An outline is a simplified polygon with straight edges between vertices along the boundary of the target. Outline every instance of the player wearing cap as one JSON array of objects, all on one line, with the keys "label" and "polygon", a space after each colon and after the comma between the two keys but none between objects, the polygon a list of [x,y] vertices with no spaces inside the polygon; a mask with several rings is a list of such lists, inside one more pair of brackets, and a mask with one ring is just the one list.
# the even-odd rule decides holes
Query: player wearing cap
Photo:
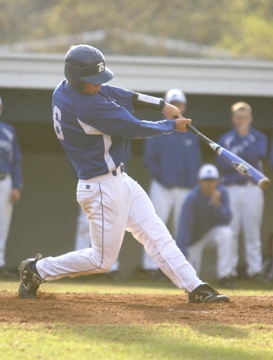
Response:
[{"label": "player wearing cap", "polygon": [[[58,85],[53,94],[53,117],[56,134],[78,174],[77,199],[90,221],[92,247],[55,257],[41,258],[40,254],[34,259],[28,259],[19,264],[20,283],[18,292],[21,298],[35,298],[39,286],[42,282],[59,279],[66,276],[72,277],[105,272],[109,270],[118,256],[123,239],[126,230],[132,233],[162,270],[179,288],[188,290],[188,302],[229,302],[229,297],[220,294],[197,277],[195,271],[178,248],[164,224],[157,216],[149,198],[142,188],[124,172],[121,163],[128,138],[146,138],[151,136],[176,131],[186,131],[186,125],[192,121],[181,117],[179,109],[161,99],[137,93],[124,89],[101,84],[113,79],[113,73],[106,67],[103,54],[96,48],[86,45],[79,45],[71,48],[65,56],[65,80]],[[134,117],[132,113],[136,108],[162,111],[168,120],[157,122],[141,121]]]},{"label": "player wearing cap", "polygon": [[[13,126],[4,122],[0,121],[0,278],[4,278],[10,276],[5,266],[5,252],[12,215],[13,210],[13,206],[20,198],[20,192],[22,185],[21,158],[22,160],[20,149],[15,130]],[[0,96],[0,117],[3,110],[3,104]]]},{"label": "player wearing cap", "polygon": [[[262,273],[263,262],[262,255],[261,226],[263,213],[264,201],[263,193],[261,189],[247,178],[236,171],[220,157],[218,155],[218,163],[223,175],[223,184],[227,187],[229,194],[232,213],[233,215],[231,224],[232,232],[232,253],[231,257],[232,265],[232,276],[238,276],[237,267],[239,259],[238,250],[239,237],[241,229],[243,229],[246,260],[247,266],[247,274],[252,281],[259,282],[266,282]],[[252,110],[249,104],[243,102],[239,102],[232,105],[231,110],[231,119],[234,126],[234,129],[222,135],[218,142],[222,146],[234,153],[246,161],[262,172],[262,159],[266,157],[267,153],[267,138],[265,134],[251,127],[252,119]]]},{"label": "player wearing cap", "polygon": [[219,174],[217,168],[211,164],[205,164],[200,169],[198,176],[198,186],[190,192],[185,201],[182,208],[177,239],[177,244],[193,266],[200,277],[202,261],[202,255],[205,247],[212,242],[216,242],[218,255],[217,266],[217,274],[219,282],[219,286],[229,288],[234,288],[236,287],[231,278],[232,265],[230,260],[231,248],[231,230],[229,225],[231,218],[231,212],[229,202],[228,192],[224,186],[219,184]]},{"label": "player wearing cap", "polygon": [[[166,225],[172,212],[173,214],[173,228],[174,237],[177,233],[180,213],[183,202],[191,189],[197,185],[197,176],[202,160],[201,148],[199,140],[195,135],[190,132],[182,133],[178,132],[174,132],[167,136],[158,136],[147,139],[145,149],[144,162],[147,166],[152,177],[149,194],[157,214]],[[171,89],[165,95],[165,101],[177,107],[182,115],[186,112],[187,100],[185,95],[180,89]],[[158,275],[158,267],[147,253],[143,252],[142,266],[144,270],[151,279]]]}]

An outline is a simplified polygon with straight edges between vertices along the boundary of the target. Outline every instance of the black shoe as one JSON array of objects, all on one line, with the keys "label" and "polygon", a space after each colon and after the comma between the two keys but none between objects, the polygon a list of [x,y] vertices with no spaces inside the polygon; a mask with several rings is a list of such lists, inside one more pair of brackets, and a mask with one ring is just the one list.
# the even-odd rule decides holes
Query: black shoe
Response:
[{"label": "black shoe", "polygon": [[236,289],[240,288],[236,285],[231,277],[225,277],[218,280],[218,286],[222,288],[231,289]]},{"label": "black shoe", "polygon": [[188,295],[188,302],[191,303],[227,303],[230,301],[228,296],[222,295],[220,294],[215,290],[208,284],[207,283],[203,283],[190,293]]},{"label": "black shoe", "polygon": [[261,273],[258,273],[253,276],[249,278],[252,282],[259,283],[267,284],[271,282]]},{"label": "black shoe", "polygon": [[37,274],[31,269],[31,265],[39,260],[42,256],[41,254],[37,254],[35,258],[30,258],[20,263],[18,270],[19,270],[20,282],[18,292],[19,296],[23,299],[36,299],[36,294],[40,284],[44,282],[44,280]]}]

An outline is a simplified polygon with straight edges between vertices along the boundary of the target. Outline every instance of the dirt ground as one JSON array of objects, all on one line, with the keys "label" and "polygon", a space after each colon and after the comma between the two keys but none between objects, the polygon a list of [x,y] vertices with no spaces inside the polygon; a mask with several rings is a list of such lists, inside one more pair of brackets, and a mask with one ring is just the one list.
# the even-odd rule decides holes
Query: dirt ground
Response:
[{"label": "dirt ground", "polygon": [[227,304],[188,304],[186,294],[176,295],[146,295],[124,294],[72,293],[60,294],[40,292],[36,300],[21,300],[16,293],[1,291],[0,296],[0,323],[26,323],[30,324],[41,323],[52,323],[57,322],[71,324],[136,324],[147,325],[167,322],[185,324],[197,324],[203,322],[210,322],[222,324],[251,324],[255,323],[273,325],[273,297],[231,297],[231,302]]}]

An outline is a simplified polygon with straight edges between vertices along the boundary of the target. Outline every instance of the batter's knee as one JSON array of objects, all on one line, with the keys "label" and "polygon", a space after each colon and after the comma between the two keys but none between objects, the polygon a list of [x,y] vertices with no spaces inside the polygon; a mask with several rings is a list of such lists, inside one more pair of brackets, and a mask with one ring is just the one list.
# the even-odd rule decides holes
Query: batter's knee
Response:
[{"label": "batter's knee", "polygon": [[110,270],[114,264],[116,260],[116,258],[110,258],[112,259],[106,258],[104,258],[101,263],[99,267],[99,268],[101,272],[106,272]]}]

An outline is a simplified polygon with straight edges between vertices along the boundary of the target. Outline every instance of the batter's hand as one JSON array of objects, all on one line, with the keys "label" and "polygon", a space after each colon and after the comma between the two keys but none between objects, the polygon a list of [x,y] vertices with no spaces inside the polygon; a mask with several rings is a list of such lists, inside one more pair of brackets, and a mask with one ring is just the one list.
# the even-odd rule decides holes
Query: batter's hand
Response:
[{"label": "batter's hand", "polygon": [[180,117],[175,119],[176,123],[177,126],[176,131],[185,132],[187,131],[186,125],[188,124],[190,125],[192,120],[191,119],[187,119],[181,116]]},{"label": "batter's hand", "polygon": [[177,118],[181,117],[181,113],[179,109],[175,106],[168,103],[165,103],[164,107],[163,108],[162,112],[168,120],[174,119],[176,116]]},{"label": "batter's hand", "polygon": [[17,201],[19,201],[21,197],[21,195],[20,190],[16,188],[14,188],[11,193],[10,200],[14,205]]}]

